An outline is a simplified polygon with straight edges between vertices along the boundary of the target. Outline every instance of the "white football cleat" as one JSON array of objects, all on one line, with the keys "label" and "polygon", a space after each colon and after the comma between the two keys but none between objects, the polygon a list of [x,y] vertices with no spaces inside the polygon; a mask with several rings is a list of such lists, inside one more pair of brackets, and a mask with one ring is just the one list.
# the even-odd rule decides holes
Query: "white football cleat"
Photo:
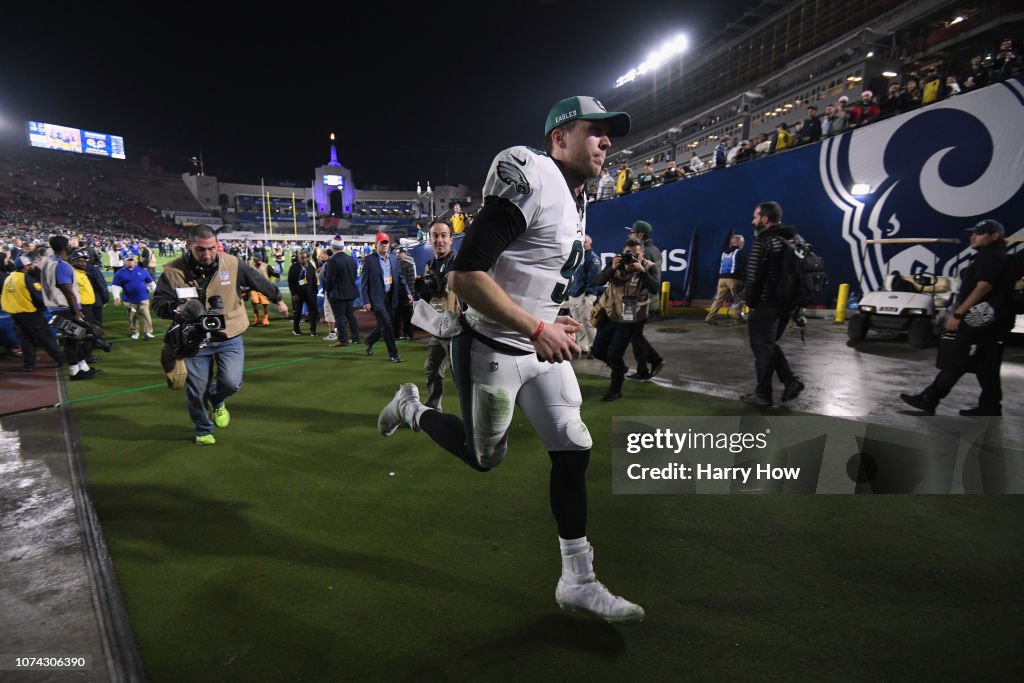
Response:
[{"label": "white football cleat", "polygon": [[645,615],[642,607],[610,592],[600,581],[594,580],[579,584],[571,584],[560,578],[556,590],[556,601],[563,610],[586,612],[611,623],[629,623],[642,621]]},{"label": "white football cleat", "polygon": [[419,404],[419,395],[417,386],[412,383],[405,383],[400,386],[393,398],[382,410],[379,415],[378,422],[379,433],[386,437],[392,435],[405,421],[415,431],[420,431],[414,421],[415,409]]}]

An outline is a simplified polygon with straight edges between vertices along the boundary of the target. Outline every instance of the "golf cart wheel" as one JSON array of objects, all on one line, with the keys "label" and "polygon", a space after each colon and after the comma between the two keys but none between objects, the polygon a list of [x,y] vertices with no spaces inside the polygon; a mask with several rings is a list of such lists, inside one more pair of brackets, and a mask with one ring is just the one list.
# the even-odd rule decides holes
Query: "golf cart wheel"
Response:
[{"label": "golf cart wheel", "polygon": [[858,313],[853,315],[848,322],[848,337],[851,342],[860,342],[865,340],[870,326],[870,315]]},{"label": "golf cart wheel", "polygon": [[919,349],[923,349],[930,346],[934,337],[932,321],[926,318],[918,318],[911,322],[908,330],[909,338],[909,342],[912,347]]}]

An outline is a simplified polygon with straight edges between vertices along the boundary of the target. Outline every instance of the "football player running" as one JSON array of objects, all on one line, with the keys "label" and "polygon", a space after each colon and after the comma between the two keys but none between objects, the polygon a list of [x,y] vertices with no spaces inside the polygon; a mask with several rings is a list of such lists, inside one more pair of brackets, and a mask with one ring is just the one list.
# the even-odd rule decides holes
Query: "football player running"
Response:
[{"label": "football player running", "polygon": [[586,196],[582,189],[586,180],[599,175],[612,139],[628,134],[631,120],[625,112],[608,112],[595,98],[579,96],[558,101],[549,112],[545,129],[545,153],[522,145],[504,150],[493,161],[484,186],[485,204],[468,230],[449,272],[448,286],[468,305],[464,331],[453,339],[451,350],[453,376],[462,404],[462,419],[421,405],[415,384],[403,384],[380,414],[377,426],[383,436],[391,436],[404,422],[415,431],[421,431],[475,470],[487,471],[500,464],[505,455],[515,405],[519,405],[546,446],[552,463],[549,492],[561,548],[562,571],[554,597],[563,609],[587,612],[611,622],[635,622],[645,617],[643,608],[611,593],[594,575],[593,550],[586,537],[586,473],[593,441],[580,415],[582,396],[570,360],[581,353],[575,341],[580,325],[568,316],[558,316],[573,272],[584,258]]}]

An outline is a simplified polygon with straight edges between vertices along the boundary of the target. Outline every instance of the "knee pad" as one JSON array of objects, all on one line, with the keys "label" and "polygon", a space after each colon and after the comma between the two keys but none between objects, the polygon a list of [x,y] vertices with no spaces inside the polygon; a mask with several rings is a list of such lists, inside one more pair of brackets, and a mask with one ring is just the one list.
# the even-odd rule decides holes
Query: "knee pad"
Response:
[{"label": "knee pad", "polygon": [[495,467],[501,463],[507,451],[508,431],[511,423],[515,405],[511,394],[503,388],[484,384],[473,384],[473,448],[477,461],[481,466],[489,469]]}]

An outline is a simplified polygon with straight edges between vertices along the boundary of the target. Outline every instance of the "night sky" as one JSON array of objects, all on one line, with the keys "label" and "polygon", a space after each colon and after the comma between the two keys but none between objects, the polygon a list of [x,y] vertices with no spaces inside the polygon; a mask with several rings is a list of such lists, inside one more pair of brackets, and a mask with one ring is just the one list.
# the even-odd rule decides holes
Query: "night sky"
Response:
[{"label": "night sky", "polygon": [[27,138],[22,121],[29,119],[123,135],[130,160],[147,153],[175,172],[189,169],[188,158],[202,151],[207,173],[229,182],[258,182],[260,177],[308,181],[314,168],[327,160],[330,131],[336,133],[340,161],[352,170],[357,188],[378,185],[414,189],[416,182],[480,185],[494,153],[513,144],[541,145],[547,108],[560,98],[581,93],[606,98],[616,78],[644,60],[649,52],[681,31],[690,37],[692,51],[757,0],[690,3],[643,0],[589,3],[566,0],[523,0],[516,3],[415,3],[416,12],[399,12],[397,2],[334,3],[331,9],[314,10],[285,3],[270,8],[296,8],[286,19],[250,4],[230,14],[181,11],[180,6],[145,3],[118,15],[22,3],[6,8],[0,35],[0,124],[5,136]]}]

